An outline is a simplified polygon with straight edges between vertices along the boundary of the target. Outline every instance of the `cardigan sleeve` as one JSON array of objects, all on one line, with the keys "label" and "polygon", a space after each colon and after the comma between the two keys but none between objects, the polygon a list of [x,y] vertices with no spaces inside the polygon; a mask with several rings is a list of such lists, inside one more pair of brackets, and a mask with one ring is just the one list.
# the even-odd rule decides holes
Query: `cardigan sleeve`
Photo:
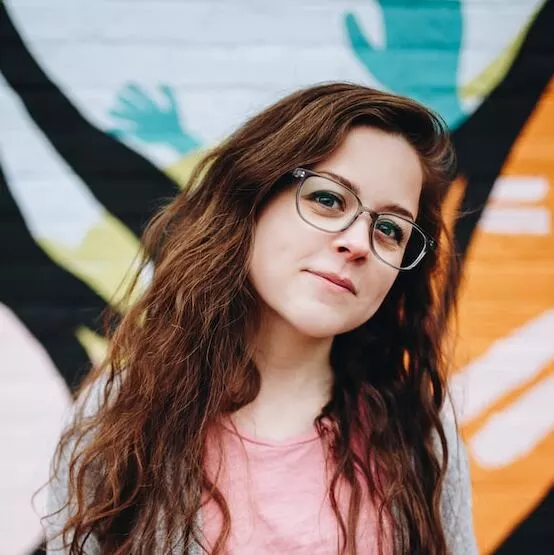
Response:
[{"label": "cardigan sleeve", "polygon": [[[43,521],[43,528],[46,539],[46,555],[68,555],[69,551],[68,547],[64,545],[63,539],[60,533],[71,514],[73,507],[67,503],[69,496],[69,466],[74,443],[70,443],[62,454],[57,474],[52,479],[46,489],[46,506],[47,514]],[[83,412],[85,416],[90,416],[98,411],[104,399],[103,393],[105,382],[105,378],[100,378],[90,386],[90,390],[76,401],[70,411],[66,420],[66,426],[72,422],[75,417],[77,407],[83,405]],[[203,551],[198,543],[193,542],[186,548],[182,542],[182,538],[178,537],[171,549],[170,553],[174,554],[200,555]],[[84,554],[89,555],[101,555],[101,547],[96,537],[92,534],[87,537],[84,546]],[[163,522],[158,520],[157,539],[161,542],[163,538]],[[197,527],[201,526],[200,512],[197,517]],[[67,544],[71,542],[72,536],[69,532]],[[84,441],[90,441],[90,437]],[[164,516],[158,515],[159,519]]]},{"label": "cardigan sleeve", "polygon": [[[60,533],[72,512],[72,505],[68,504],[69,494],[69,476],[70,458],[75,444],[72,440],[66,445],[61,457],[57,473],[54,476],[52,467],[51,479],[46,488],[46,509],[47,513],[43,521],[43,529],[46,540],[46,555],[66,555],[70,552],[68,546],[64,546],[63,538]],[[84,415],[91,416],[99,407],[104,380],[100,380],[92,385],[90,395],[85,395],[74,403],[68,413],[65,423],[65,427],[72,423],[75,417],[77,407],[84,401]],[[87,555],[100,555],[101,549],[95,537],[91,534],[85,542],[84,551]],[[68,536],[68,543],[72,541],[71,532]]]},{"label": "cardigan sleeve", "polygon": [[[48,487],[46,506],[49,515],[45,518],[43,526],[46,538],[46,555],[67,555],[69,552],[69,548],[64,546],[63,538],[60,533],[64,526],[70,515],[70,507],[64,507],[68,498],[68,476],[69,462],[67,457],[63,457],[60,463],[60,467],[58,473]],[[87,539],[85,545],[85,553],[88,555],[100,555],[101,551],[98,543],[92,534]],[[71,542],[71,533],[68,536],[68,542]],[[55,511],[61,511],[54,514]]]},{"label": "cardigan sleeve", "polygon": [[472,505],[472,492],[468,457],[464,443],[458,432],[451,412],[447,412],[442,419],[448,447],[448,462],[441,500],[441,516],[450,555],[477,555],[478,552],[473,524]]}]

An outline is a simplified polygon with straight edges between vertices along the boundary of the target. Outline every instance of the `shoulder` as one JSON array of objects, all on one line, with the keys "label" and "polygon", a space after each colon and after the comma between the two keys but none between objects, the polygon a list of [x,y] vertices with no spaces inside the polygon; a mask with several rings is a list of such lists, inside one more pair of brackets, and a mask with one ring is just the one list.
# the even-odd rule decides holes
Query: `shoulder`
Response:
[{"label": "shoulder", "polygon": [[[441,500],[441,517],[451,555],[469,555],[478,554],[473,526],[472,501],[472,493],[469,461],[465,445],[458,431],[452,407],[448,402],[441,413],[441,419],[447,444],[448,452],[447,468],[443,485]],[[443,457],[439,437],[435,436],[435,443],[440,460]]]}]

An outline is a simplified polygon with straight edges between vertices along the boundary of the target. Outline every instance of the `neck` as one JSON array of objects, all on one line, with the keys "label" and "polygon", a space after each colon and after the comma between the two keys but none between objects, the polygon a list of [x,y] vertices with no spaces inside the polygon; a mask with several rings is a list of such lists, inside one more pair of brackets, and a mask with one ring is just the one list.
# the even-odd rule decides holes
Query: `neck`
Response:
[{"label": "neck", "polygon": [[256,338],[255,362],[261,377],[261,389],[255,400],[238,411],[232,416],[235,424],[249,435],[262,438],[280,440],[304,433],[310,429],[314,420],[330,398],[333,379],[333,374],[330,362],[330,354],[333,337],[315,338],[303,335],[295,328],[280,318],[266,319]]}]

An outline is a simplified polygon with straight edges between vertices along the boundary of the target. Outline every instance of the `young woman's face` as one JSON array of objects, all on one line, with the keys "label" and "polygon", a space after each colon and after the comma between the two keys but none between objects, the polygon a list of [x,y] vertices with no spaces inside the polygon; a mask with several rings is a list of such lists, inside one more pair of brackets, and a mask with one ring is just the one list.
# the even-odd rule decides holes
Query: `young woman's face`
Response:
[{"label": "young woman's face", "polygon": [[[250,271],[250,278],[264,305],[265,318],[281,318],[304,334],[316,338],[331,337],[358,327],[376,312],[393,284],[399,271],[384,263],[373,254],[370,245],[371,218],[365,212],[345,231],[330,233],[316,229],[301,219],[297,212],[295,200],[296,188],[291,187],[277,194],[262,211],[255,232]],[[329,172],[348,180],[358,187],[363,205],[378,212],[388,205],[395,204],[409,211],[416,219],[423,176],[417,153],[404,138],[367,126],[353,128],[339,149],[327,159],[317,164],[312,170],[322,173]],[[335,284],[317,274],[322,273],[336,275],[351,282],[353,290]]]}]

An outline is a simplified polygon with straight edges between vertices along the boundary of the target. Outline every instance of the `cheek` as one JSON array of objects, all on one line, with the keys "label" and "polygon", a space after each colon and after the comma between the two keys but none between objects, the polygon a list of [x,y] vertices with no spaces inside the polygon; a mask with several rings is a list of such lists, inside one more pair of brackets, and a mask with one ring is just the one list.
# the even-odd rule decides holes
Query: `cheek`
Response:
[{"label": "cheek", "polygon": [[293,193],[286,191],[273,200],[260,217],[257,223],[254,235],[251,263],[251,273],[255,275],[277,278],[295,275],[303,265],[305,260],[316,252],[320,252],[327,238],[325,235],[304,223],[297,214]]},{"label": "cheek", "polygon": [[295,223],[286,207],[277,206],[271,208],[260,217],[255,230],[250,265],[250,273],[251,279],[258,292],[264,296],[264,292],[274,290],[280,281],[284,279],[293,264],[295,255],[294,244]]}]

